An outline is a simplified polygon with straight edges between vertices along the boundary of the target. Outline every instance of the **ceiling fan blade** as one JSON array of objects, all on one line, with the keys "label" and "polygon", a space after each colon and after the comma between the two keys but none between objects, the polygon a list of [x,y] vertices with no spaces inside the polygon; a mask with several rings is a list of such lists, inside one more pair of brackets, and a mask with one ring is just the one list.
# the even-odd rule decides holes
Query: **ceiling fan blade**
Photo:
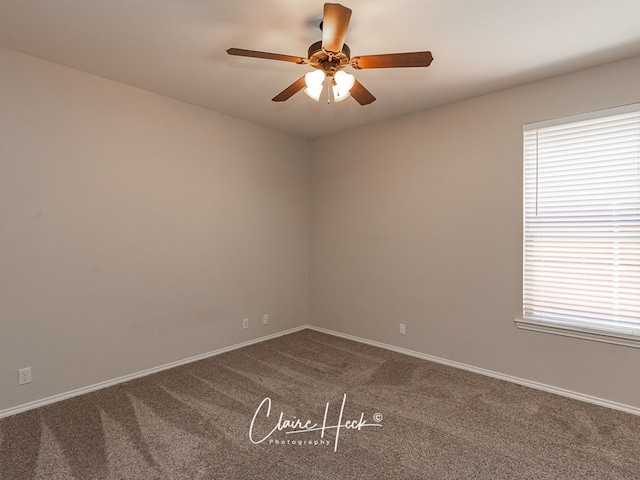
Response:
[{"label": "ceiling fan blade", "polygon": [[306,87],[305,77],[303,76],[273,98],[272,101],[277,102],[282,102],[287,100],[299,91]]},{"label": "ceiling fan blade", "polygon": [[361,105],[366,105],[370,104],[377,99],[356,79],[354,84],[350,91],[351,96]]},{"label": "ceiling fan blade", "polygon": [[226,51],[230,55],[258,58],[283,61],[296,63],[301,64],[308,63],[308,59],[300,57],[278,54],[258,51],[241,49],[235,48],[231,48]]},{"label": "ceiling fan blade", "polygon": [[351,61],[352,66],[357,69],[385,68],[408,67],[428,67],[431,63],[433,59],[431,52],[426,51],[422,52],[414,52],[389,54],[373,55],[354,57]]},{"label": "ceiling fan blade", "polygon": [[346,36],[352,10],[339,4],[325,3],[324,8],[322,27],[322,46],[327,52],[338,53],[342,51],[343,46]]}]

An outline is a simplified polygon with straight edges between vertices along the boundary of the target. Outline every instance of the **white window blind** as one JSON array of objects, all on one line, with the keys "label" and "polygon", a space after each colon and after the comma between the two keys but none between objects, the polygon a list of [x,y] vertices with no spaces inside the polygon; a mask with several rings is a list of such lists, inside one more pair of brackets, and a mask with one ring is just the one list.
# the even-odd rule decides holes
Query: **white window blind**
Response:
[{"label": "white window blind", "polygon": [[523,312],[524,320],[560,328],[613,336],[640,338],[640,104],[591,114],[588,118],[574,118],[528,125],[524,129],[524,259]]}]

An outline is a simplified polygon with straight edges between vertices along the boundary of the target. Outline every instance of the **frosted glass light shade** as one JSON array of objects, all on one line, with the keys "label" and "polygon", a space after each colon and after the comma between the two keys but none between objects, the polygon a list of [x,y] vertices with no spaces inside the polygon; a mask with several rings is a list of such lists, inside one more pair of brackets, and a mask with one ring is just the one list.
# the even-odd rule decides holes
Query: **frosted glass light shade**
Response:
[{"label": "frosted glass light shade", "polygon": [[304,93],[308,95],[308,96],[316,101],[319,101],[323,89],[323,85],[318,86],[320,87],[308,87],[304,89]]},{"label": "frosted glass light shade", "polygon": [[355,83],[355,77],[352,75],[341,70],[336,73],[334,77],[337,85],[340,89],[349,91]]},{"label": "frosted glass light shade", "polygon": [[308,72],[305,76],[305,82],[307,86],[304,91],[307,95],[316,101],[319,101],[320,96],[322,92],[325,78],[325,73],[319,70],[313,70],[315,71]]},{"label": "frosted glass light shade", "polygon": [[355,78],[354,76],[343,71],[338,71],[334,76],[334,84],[332,88],[334,96],[334,101],[339,102],[349,97],[350,95],[350,90],[355,83]]},{"label": "frosted glass light shade", "polygon": [[305,82],[307,86],[311,88],[321,86],[323,85],[325,78],[325,73],[320,70],[315,70],[308,72],[305,76]]}]

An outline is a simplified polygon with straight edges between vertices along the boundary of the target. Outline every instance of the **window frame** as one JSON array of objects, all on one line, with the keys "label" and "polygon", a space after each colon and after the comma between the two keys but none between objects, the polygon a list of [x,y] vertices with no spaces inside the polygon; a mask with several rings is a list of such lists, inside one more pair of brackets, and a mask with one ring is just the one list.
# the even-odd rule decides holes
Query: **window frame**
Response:
[{"label": "window frame", "polygon": [[[523,255],[522,260],[523,264],[521,304],[523,308],[520,317],[515,319],[516,326],[520,329],[590,340],[631,347],[640,348],[640,335],[630,335],[619,332],[614,332],[595,328],[587,322],[583,323],[573,320],[564,321],[539,318],[528,318],[524,316],[524,312],[526,245],[526,202],[527,196],[525,160],[525,136],[528,131],[541,129],[547,127],[559,126],[606,117],[637,112],[640,114],[640,103],[635,103],[591,112],[552,119],[523,125],[522,139],[523,143],[523,218],[522,249]],[[636,323],[640,327],[640,317]]]}]

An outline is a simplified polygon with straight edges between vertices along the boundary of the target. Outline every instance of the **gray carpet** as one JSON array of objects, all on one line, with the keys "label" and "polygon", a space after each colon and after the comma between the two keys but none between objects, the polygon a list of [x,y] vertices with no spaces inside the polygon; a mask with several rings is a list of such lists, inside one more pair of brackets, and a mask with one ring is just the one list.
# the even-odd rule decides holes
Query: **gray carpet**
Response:
[{"label": "gray carpet", "polygon": [[[640,478],[640,417],[576,401],[312,331],[306,330],[0,420],[0,478],[9,480],[108,479],[276,479],[629,479]],[[267,402],[258,408],[266,397],[271,399],[271,412],[267,418]]]}]

